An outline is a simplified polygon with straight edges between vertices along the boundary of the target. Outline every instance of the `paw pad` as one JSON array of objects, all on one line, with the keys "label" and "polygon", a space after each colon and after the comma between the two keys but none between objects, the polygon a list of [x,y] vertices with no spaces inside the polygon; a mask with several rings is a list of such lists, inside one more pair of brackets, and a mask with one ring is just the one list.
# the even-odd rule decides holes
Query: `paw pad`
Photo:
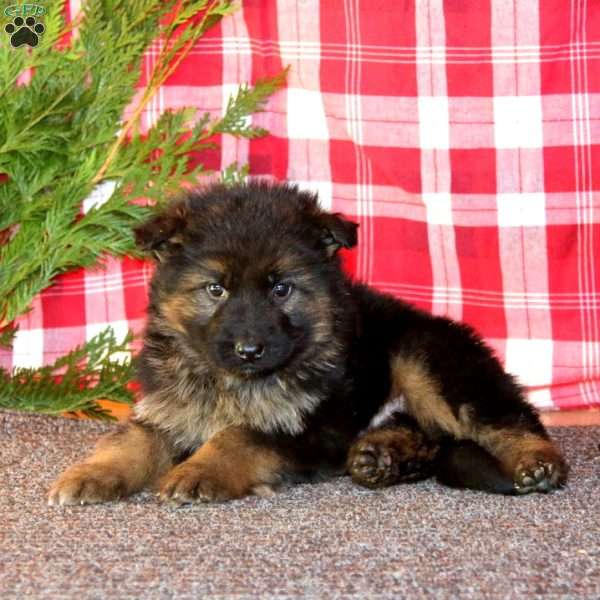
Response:
[{"label": "paw pad", "polygon": [[517,466],[514,486],[517,494],[525,494],[533,492],[548,492],[561,486],[564,478],[559,467],[553,463],[539,460],[535,464],[521,464]]},{"label": "paw pad", "polygon": [[40,35],[44,34],[45,28],[42,23],[38,23],[34,17],[30,16],[25,19],[18,16],[12,22],[7,24],[4,29],[6,33],[10,35],[10,42],[13,47],[18,47],[24,44],[34,47],[38,45]]},{"label": "paw pad", "polygon": [[383,487],[402,482],[408,482],[422,479],[430,475],[431,465],[425,452],[404,453],[392,445],[365,440],[353,449],[349,461],[348,467],[354,482],[367,487],[374,488]]}]

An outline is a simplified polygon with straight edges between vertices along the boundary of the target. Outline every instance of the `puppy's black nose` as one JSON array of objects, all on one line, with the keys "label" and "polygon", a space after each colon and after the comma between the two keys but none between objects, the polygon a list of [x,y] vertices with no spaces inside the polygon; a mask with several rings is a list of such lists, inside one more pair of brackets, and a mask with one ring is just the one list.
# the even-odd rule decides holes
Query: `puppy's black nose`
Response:
[{"label": "puppy's black nose", "polygon": [[253,343],[237,342],[235,345],[235,354],[243,360],[248,362],[252,362],[259,359],[264,353],[264,346],[257,343]]}]

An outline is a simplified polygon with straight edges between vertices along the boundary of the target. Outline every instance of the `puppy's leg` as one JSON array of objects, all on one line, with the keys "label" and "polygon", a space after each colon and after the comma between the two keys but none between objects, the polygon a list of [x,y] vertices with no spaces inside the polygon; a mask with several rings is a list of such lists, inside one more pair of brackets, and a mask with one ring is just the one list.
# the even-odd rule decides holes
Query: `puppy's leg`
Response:
[{"label": "puppy's leg", "polygon": [[278,482],[284,466],[284,461],[277,451],[267,445],[254,433],[242,427],[232,426],[216,434],[206,442],[189,458],[166,474],[159,483],[159,495],[162,500],[177,503],[221,501],[242,497],[253,493],[259,495],[270,495],[272,491],[271,485]]},{"label": "puppy's leg", "polygon": [[527,403],[520,388],[511,376],[504,371],[492,352],[469,327],[440,318],[421,319],[412,333],[409,328],[390,364],[394,390],[402,390],[406,397],[408,411],[426,432],[449,434],[456,439],[473,440],[498,460],[502,470],[511,481],[514,493],[545,492],[563,485],[566,480],[568,468],[560,453],[548,436],[534,408]]},{"label": "puppy's leg", "polygon": [[371,488],[383,487],[403,482],[416,481],[430,476],[433,471],[434,462],[438,449],[437,444],[428,439],[415,420],[406,414],[394,413],[381,424],[362,435],[350,448],[347,465],[349,473],[355,483]]},{"label": "puppy's leg", "polygon": [[474,434],[479,444],[486,449],[494,456],[499,459],[504,469],[513,479],[515,493],[522,494],[533,492],[548,492],[565,484],[568,473],[568,467],[564,459],[545,431],[536,431],[531,427],[525,427],[519,422],[512,425],[496,427],[487,425],[479,426]]},{"label": "puppy's leg", "polygon": [[172,453],[168,444],[158,432],[142,425],[130,423],[121,430],[110,434],[100,439],[97,444],[94,453],[84,461],[69,468],[57,479],[49,491],[48,502],[52,505],[85,504],[104,502],[118,499],[132,494],[146,487],[170,468],[173,463]]}]

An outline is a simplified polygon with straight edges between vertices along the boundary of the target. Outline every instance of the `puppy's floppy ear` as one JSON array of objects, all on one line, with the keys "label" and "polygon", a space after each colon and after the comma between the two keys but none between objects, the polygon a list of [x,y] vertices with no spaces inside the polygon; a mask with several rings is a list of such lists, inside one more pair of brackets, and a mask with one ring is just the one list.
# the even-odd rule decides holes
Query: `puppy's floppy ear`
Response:
[{"label": "puppy's floppy ear", "polygon": [[171,254],[181,248],[183,240],[183,233],[186,225],[187,209],[185,202],[179,202],[134,229],[136,243],[139,248],[151,254],[157,261],[162,262]]},{"label": "puppy's floppy ear", "polygon": [[345,218],[339,213],[329,214],[331,213],[325,213],[320,216],[319,221],[321,228],[321,235],[320,242],[324,247],[329,257],[334,256],[341,247],[348,248],[354,247],[357,243],[357,234],[358,224]]}]

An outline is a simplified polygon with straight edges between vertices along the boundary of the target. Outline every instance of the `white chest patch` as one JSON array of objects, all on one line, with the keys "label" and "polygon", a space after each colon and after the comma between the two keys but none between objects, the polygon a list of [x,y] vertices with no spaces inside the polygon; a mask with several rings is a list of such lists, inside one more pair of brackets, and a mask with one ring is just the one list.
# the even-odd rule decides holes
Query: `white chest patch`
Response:
[{"label": "white chest patch", "polygon": [[398,412],[405,413],[407,412],[406,405],[406,401],[403,395],[397,397],[390,400],[384,404],[378,412],[374,415],[369,424],[369,428],[375,428],[379,427],[394,413]]}]

